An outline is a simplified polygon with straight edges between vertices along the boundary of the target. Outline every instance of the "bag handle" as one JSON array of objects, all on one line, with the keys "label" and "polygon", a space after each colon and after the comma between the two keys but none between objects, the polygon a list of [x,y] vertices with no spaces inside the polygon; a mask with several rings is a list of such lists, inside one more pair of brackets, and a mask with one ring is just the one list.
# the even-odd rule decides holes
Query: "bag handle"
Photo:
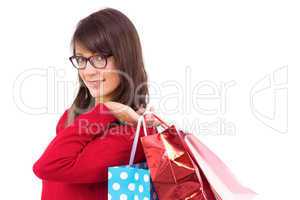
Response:
[{"label": "bag handle", "polygon": [[144,115],[145,117],[146,112],[142,114],[138,119],[137,127],[136,130],[134,139],[131,151],[129,163],[130,167],[133,164],[137,148],[137,147],[139,136],[140,129],[142,124],[143,124],[144,134],[145,136],[149,135],[147,133],[145,120]]},{"label": "bag handle", "polygon": [[156,113],[151,112],[154,117],[161,123],[160,125],[164,128],[169,128],[170,126],[155,114]]},{"label": "bag handle", "polygon": [[138,141],[139,137],[139,133],[141,128],[141,125],[143,125],[144,132],[144,136],[146,136],[148,135],[147,132],[145,119],[145,115],[147,114],[151,114],[161,123],[160,125],[164,128],[166,129],[170,127],[169,125],[160,118],[154,113],[151,111],[150,110],[150,104],[147,104],[145,112],[138,118],[138,121],[137,126],[133,143],[130,156],[129,165],[129,166],[133,165],[134,160],[137,148]]},{"label": "bag handle", "polygon": [[167,128],[171,127],[164,121],[159,117],[152,111],[150,111],[150,109],[151,105],[149,104],[148,103],[145,111],[143,114],[152,114],[152,116],[153,116],[160,122],[160,126],[161,126],[166,129]]}]

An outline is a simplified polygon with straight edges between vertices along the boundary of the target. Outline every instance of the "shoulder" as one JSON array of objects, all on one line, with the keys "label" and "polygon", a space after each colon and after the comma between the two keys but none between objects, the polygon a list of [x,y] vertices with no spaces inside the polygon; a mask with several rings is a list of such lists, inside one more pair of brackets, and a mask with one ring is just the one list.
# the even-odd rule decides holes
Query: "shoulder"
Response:
[{"label": "shoulder", "polygon": [[[118,121],[117,122],[110,124],[109,128],[106,133],[107,136],[117,136],[116,138],[120,139],[124,139],[128,141],[130,141],[134,139],[137,130],[137,126],[135,125],[129,125],[125,123]],[[146,135],[152,135],[158,133],[158,131],[156,127],[151,126],[146,128],[147,133]],[[139,137],[143,137],[145,136],[144,131],[145,130],[141,127],[139,131]]]},{"label": "shoulder", "polygon": [[67,109],[62,113],[58,119],[56,127],[56,134],[57,134],[62,130],[65,128],[66,122],[68,117],[68,113],[70,109],[69,108]]}]

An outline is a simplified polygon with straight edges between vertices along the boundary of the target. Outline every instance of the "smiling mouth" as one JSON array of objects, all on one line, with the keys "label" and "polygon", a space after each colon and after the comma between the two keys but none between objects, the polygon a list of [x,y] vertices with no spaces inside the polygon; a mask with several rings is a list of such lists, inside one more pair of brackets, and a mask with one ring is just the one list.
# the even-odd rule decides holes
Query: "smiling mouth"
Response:
[{"label": "smiling mouth", "polygon": [[105,79],[102,79],[102,80],[88,81],[86,82],[90,85],[93,85],[94,86],[99,84],[100,83],[105,81]]}]

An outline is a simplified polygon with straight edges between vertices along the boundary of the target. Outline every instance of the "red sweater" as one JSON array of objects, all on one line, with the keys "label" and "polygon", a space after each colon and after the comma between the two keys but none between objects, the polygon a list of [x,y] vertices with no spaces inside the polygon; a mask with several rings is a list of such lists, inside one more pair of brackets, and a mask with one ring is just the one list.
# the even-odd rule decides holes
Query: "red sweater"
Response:
[{"label": "red sweater", "polygon": [[[56,128],[56,135],[38,160],[33,164],[33,171],[38,178],[42,179],[42,200],[107,200],[107,170],[109,166],[114,166],[127,165],[129,161],[130,153],[136,127],[125,125],[119,125],[109,128],[108,126],[117,120],[103,103],[98,103],[93,109],[78,116],[70,126],[64,127],[67,117],[67,109],[63,114],[58,121]],[[139,141],[136,155],[135,162],[145,161],[145,156],[140,141]],[[153,134],[158,130],[147,127],[148,134]],[[140,131],[140,136],[144,135],[142,127]]]}]

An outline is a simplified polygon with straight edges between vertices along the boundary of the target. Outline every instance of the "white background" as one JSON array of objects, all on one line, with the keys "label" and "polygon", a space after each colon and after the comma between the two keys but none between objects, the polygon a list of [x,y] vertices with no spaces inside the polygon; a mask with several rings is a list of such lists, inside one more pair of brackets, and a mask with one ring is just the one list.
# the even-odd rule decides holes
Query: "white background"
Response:
[{"label": "white background", "polygon": [[[70,55],[70,40],[76,24],[79,20],[92,12],[105,7],[117,8],[126,14],[135,24],[141,38],[146,68],[151,80],[161,93],[160,95],[151,87],[151,101],[159,114],[169,123],[176,123],[178,127],[193,132],[224,160],[242,183],[259,193],[258,199],[268,200],[291,199],[299,199],[299,162],[297,154],[299,150],[299,106],[300,28],[300,7],[296,1],[196,1],[184,1],[180,3],[172,1],[72,1],[28,1],[2,1],[0,7],[1,102],[2,106],[0,152],[0,199],[40,199],[41,181],[32,173],[32,166],[55,135],[55,126],[60,115],[71,103],[75,94],[77,74],[67,59]],[[196,88],[201,95],[197,101],[203,110],[196,109],[192,99],[197,95],[191,91]],[[185,89],[178,93],[174,84]],[[226,83],[233,84],[226,89]]]}]

